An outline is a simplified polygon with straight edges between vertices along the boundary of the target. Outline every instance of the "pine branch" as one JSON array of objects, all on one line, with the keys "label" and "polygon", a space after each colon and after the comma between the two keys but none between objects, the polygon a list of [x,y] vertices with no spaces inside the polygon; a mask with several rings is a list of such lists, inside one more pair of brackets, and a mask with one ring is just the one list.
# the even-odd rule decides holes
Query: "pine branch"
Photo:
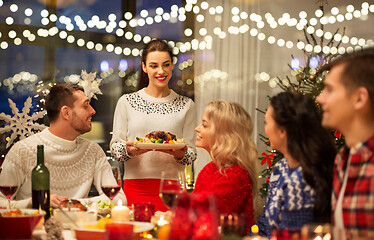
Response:
[{"label": "pine branch", "polygon": [[305,38],[308,44],[310,44],[310,41],[308,37],[308,32],[307,34],[305,27],[303,30]]},{"label": "pine branch", "polygon": [[338,33],[339,29],[340,28],[338,28],[333,35],[333,36],[329,42],[328,42],[327,46],[333,46],[334,42],[334,38],[337,33]]},{"label": "pine branch", "polygon": [[[342,43],[342,40],[340,40],[337,45],[336,47],[338,48]],[[346,28],[344,27],[343,26],[343,31],[342,36],[345,36],[345,32]]]},{"label": "pine branch", "polygon": [[[312,33],[310,34],[309,34],[313,41],[314,45],[317,45],[318,44],[316,38],[315,38],[313,33]],[[308,24],[307,25],[308,27]]]},{"label": "pine branch", "polygon": [[256,110],[264,114],[266,113],[266,112],[258,108],[255,108]]}]

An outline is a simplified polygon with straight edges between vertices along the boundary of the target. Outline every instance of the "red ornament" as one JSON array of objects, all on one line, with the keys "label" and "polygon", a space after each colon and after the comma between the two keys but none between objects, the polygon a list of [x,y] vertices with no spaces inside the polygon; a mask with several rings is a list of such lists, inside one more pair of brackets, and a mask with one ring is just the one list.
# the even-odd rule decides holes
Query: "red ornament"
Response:
[{"label": "red ornament", "polygon": [[261,164],[262,165],[266,162],[270,168],[271,165],[272,167],[272,161],[274,158],[275,154],[268,154],[265,152],[264,151],[261,155],[265,157],[262,159]]},{"label": "red ornament", "polygon": [[340,139],[342,134],[341,133],[340,131],[336,130],[334,134],[336,138],[337,137],[339,139]]}]

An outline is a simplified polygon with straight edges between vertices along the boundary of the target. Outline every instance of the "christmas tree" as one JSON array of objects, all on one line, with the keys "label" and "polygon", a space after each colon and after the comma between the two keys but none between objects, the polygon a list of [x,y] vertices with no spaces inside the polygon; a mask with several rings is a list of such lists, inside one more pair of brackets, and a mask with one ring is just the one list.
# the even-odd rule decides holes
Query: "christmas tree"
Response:
[{"label": "christmas tree", "polygon": [[[283,80],[277,76],[279,86],[283,91],[294,92],[299,92],[311,96],[314,100],[320,94],[323,88],[323,83],[326,73],[323,69],[324,65],[328,63],[333,58],[337,56],[337,50],[335,54],[331,51],[324,51],[321,49],[338,49],[342,41],[335,41],[335,35],[339,34],[340,29],[337,29],[330,40],[326,44],[324,41],[324,36],[318,37],[313,33],[308,33],[307,30],[309,26],[307,23],[303,30],[305,39],[308,44],[314,46],[310,52],[303,48],[303,53],[305,60],[305,66],[300,65],[300,61],[292,56],[291,63],[289,66],[291,70],[291,76],[288,76]],[[259,178],[265,178],[266,180],[260,188],[260,193],[262,197],[266,197],[268,188],[269,179],[274,166],[283,156],[281,153],[275,150],[267,150],[260,155],[261,165],[267,164],[265,169],[260,174]],[[338,150],[344,144],[344,136],[338,131],[334,130],[330,130],[331,136]],[[260,134],[260,140],[269,147],[270,145],[269,139],[265,136]],[[319,9],[323,12],[324,1],[320,1]],[[323,31],[325,25],[321,24],[319,28]],[[316,105],[322,113],[322,110],[316,101]],[[344,28],[341,35],[344,36],[345,32]],[[322,18],[323,14],[319,17]]]}]

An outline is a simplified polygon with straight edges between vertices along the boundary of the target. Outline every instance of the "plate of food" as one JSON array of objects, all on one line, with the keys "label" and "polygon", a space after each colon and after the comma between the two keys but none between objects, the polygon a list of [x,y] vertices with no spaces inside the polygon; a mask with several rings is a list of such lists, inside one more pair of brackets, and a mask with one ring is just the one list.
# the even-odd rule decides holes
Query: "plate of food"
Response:
[{"label": "plate of food", "polygon": [[[107,223],[109,223],[113,222],[111,219],[107,218],[103,218],[99,220],[90,224],[83,225],[83,226],[74,228],[75,234],[77,239],[80,240],[93,240],[91,239],[99,240],[103,240],[105,237],[105,228]],[[134,225],[133,232],[135,233],[139,233],[152,230],[155,226],[154,224],[147,222],[141,222],[132,221],[128,222],[125,222],[125,223]]]},{"label": "plate of food", "polygon": [[135,146],[139,148],[140,149],[180,149],[185,148],[186,144],[183,139],[177,139],[176,135],[173,134],[169,132],[163,131],[154,131],[144,136],[146,137],[137,137],[136,139]]},{"label": "plate of food", "polygon": [[45,214],[45,211],[40,211],[36,209],[14,209],[10,210],[2,209],[0,212],[0,239],[28,239],[31,237],[32,233],[39,222]]}]

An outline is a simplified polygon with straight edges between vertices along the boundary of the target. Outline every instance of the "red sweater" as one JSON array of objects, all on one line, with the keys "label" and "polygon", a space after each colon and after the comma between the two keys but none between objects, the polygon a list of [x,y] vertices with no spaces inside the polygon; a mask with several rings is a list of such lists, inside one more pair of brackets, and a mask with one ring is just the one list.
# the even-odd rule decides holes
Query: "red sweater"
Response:
[{"label": "red sweater", "polygon": [[219,214],[230,213],[235,213],[247,215],[247,223],[246,228],[248,234],[250,228],[254,223],[254,215],[252,197],[252,187],[249,173],[243,168],[238,165],[234,165],[224,170],[223,174],[219,172],[217,166],[212,162],[210,162],[201,170],[198,176],[193,193],[210,193],[215,195],[218,211],[219,209]]}]

